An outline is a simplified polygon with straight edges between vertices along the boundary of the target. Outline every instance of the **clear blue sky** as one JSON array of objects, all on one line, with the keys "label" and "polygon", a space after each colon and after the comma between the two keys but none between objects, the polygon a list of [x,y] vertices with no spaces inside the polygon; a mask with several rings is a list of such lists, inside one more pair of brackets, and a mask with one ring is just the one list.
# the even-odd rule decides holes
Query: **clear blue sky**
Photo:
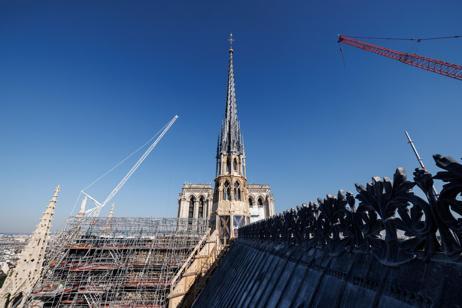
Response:
[{"label": "clear blue sky", "polygon": [[[391,176],[397,166],[404,166],[410,175],[417,164],[404,138],[403,129],[409,129],[430,169],[436,171],[430,155],[438,153],[461,157],[462,105],[461,82],[417,69],[345,46],[345,67],[342,63],[336,39],[337,34],[388,36],[432,36],[461,34],[462,1],[259,1],[80,1],[29,2],[2,1],[0,5],[0,210],[0,232],[29,232],[35,227],[56,183],[62,185],[55,226],[59,227],[70,212],[80,190],[148,139],[175,113],[181,117],[157,149],[122,190],[116,200],[118,216],[176,216],[178,191],[184,182],[212,183],[214,177],[216,141],[224,111],[227,61],[227,34],[232,31],[235,37],[235,69],[239,115],[246,144],[249,182],[271,184],[278,212],[343,188],[352,191],[355,183],[365,183],[374,175]],[[389,47],[462,63],[462,40],[425,43],[380,42]],[[101,200],[131,166],[127,163],[89,191]]]}]

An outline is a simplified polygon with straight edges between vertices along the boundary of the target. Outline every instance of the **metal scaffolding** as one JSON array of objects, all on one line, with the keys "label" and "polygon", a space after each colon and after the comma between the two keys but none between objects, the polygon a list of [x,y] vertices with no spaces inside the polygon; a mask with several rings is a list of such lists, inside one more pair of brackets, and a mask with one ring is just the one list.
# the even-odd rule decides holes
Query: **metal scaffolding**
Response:
[{"label": "metal scaffolding", "polygon": [[29,301],[30,305],[38,304],[47,307],[159,307],[166,306],[172,280],[197,245],[208,233],[208,225],[206,220],[198,219],[193,220],[166,218],[129,218],[113,217],[109,218],[81,217],[73,217],[68,220],[65,230],[56,236],[48,252],[42,277],[33,290]]}]

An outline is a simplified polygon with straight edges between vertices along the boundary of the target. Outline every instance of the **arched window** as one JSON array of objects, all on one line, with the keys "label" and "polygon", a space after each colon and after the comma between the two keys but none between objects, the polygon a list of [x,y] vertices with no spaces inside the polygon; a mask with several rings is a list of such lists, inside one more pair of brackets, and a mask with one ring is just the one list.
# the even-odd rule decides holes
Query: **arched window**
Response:
[{"label": "arched window", "polygon": [[230,174],[231,172],[231,160],[230,162],[229,158],[227,158],[227,164],[226,162],[227,169],[227,173]]},{"label": "arched window", "polygon": [[238,181],[236,181],[234,185],[234,199],[239,201],[240,199],[241,201],[241,192],[240,185]]},{"label": "arched window", "polygon": [[254,201],[253,201],[252,197],[249,197],[248,203],[249,201],[249,206],[253,206],[254,205]]},{"label": "arched window", "polygon": [[230,200],[231,198],[231,189],[230,185],[228,181],[227,180],[224,184],[223,193],[223,199],[226,200]]},{"label": "arched window", "polygon": [[202,195],[199,200],[198,219],[199,218],[204,218],[205,201],[204,197]]},{"label": "arched window", "polygon": [[259,197],[257,202],[258,206],[263,206],[263,198],[261,197]]},{"label": "arched window", "polygon": [[238,172],[238,163],[237,158],[234,158],[233,163],[233,168],[235,172]]},{"label": "arched window", "polygon": [[191,219],[194,217],[194,209],[195,197],[193,196],[191,196],[189,204],[189,207],[188,218]]}]

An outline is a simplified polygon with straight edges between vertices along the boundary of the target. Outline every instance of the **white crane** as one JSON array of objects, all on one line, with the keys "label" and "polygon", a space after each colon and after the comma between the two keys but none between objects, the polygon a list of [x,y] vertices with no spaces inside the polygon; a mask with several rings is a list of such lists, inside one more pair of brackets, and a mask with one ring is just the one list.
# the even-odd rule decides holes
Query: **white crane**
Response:
[{"label": "white crane", "polygon": [[[83,198],[80,206],[80,210],[77,216],[89,216],[98,217],[100,213],[102,208],[106,205],[112,200],[141,165],[157,145],[171,127],[174,124],[178,117],[176,114],[167,124],[159,135],[127,173],[102,202],[100,202],[82,190]],[[95,206],[87,210],[86,207],[89,198],[93,202]]]},{"label": "white crane", "polygon": [[[408,143],[410,144],[412,151],[413,151],[420,166],[424,171],[428,171],[424,164],[423,160],[420,155],[415,145],[406,129],[405,132],[404,130]],[[437,196],[439,195],[434,185],[432,187],[434,195]]]}]

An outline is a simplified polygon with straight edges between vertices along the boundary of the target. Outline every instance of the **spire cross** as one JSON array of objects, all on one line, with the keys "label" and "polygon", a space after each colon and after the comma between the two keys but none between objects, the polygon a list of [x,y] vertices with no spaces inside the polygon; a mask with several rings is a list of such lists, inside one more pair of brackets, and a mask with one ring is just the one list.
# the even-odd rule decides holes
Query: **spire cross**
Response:
[{"label": "spire cross", "polygon": [[234,49],[233,48],[233,46],[232,46],[234,41],[236,40],[233,39],[233,35],[231,32],[228,39],[228,41],[230,45],[230,50]]}]

